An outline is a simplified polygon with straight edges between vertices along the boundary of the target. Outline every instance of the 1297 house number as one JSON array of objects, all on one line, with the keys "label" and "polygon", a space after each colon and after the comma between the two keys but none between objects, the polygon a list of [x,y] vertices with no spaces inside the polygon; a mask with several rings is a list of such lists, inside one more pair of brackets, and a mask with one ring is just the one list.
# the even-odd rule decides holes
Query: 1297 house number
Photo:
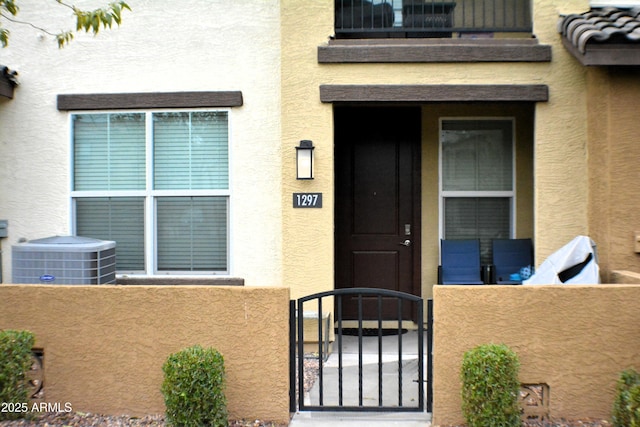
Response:
[{"label": "1297 house number", "polygon": [[293,193],[293,208],[322,208],[322,193]]}]

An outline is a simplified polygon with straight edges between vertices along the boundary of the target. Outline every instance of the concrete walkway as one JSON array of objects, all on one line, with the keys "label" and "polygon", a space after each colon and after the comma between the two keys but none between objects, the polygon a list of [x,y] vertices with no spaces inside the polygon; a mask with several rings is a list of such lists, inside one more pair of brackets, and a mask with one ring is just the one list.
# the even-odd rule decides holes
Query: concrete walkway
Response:
[{"label": "concrete walkway", "polygon": [[[331,425],[337,427],[377,427],[390,426],[425,427],[430,426],[431,414],[423,412],[354,412],[298,411],[293,417],[289,427],[310,427]],[[410,331],[402,335],[402,407],[418,407],[418,335],[416,331]],[[388,406],[399,406],[398,357],[398,335],[382,337],[382,375],[383,405]],[[358,366],[359,362],[357,337],[343,336],[342,344],[343,388],[343,406],[358,406],[359,396]],[[377,407],[379,399],[378,388],[378,337],[363,337],[362,359],[363,369],[363,406]],[[323,365],[323,405],[338,406],[338,354],[335,350]],[[317,380],[305,399],[305,405],[319,405],[319,381]],[[425,368],[424,374],[426,379],[426,333],[424,342],[425,352],[424,362]]]}]

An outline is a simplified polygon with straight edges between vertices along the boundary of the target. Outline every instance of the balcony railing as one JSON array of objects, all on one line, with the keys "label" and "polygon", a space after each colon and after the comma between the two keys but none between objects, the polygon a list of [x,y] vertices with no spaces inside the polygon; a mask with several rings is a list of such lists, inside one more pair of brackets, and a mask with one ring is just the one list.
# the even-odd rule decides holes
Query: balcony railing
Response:
[{"label": "balcony railing", "polygon": [[528,33],[532,32],[531,0],[469,0],[447,1],[423,0],[335,0],[335,34],[337,38],[381,38],[406,37],[491,37],[496,33]]}]

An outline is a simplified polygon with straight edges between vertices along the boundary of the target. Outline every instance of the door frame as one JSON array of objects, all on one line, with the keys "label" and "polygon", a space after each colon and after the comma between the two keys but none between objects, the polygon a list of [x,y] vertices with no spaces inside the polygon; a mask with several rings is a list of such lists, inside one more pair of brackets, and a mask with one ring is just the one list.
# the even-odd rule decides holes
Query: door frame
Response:
[{"label": "door frame", "polygon": [[[364,109],[415,109],[418,123],[420,137],[411,145],[411,180],[412,184],[411,193],[412,204],[411,208],[412,222],[411,238],[412,242],[412,275],[411,294],[420,297],[422,296],[422,205],[422,176],[421,172],[422,162],[422,142],[423,136],[422,121],[422,106],[408,104],[386,105],[374,104],[342,105],[333,104],[333,111],[334,124],[338,108],[343,111],[339,114],[349,114],[349,110],[356,111]],[[336,144],[337,139],[334,125],[334,133],[333,137],[334,143],[334,176],[336,176],[335,168],[337,168],[338,162]],[[336,196],[334,204],[334,225],[336,222],[337,210],[341,200]],[[337,262],[334,262],[334,288],[336,288]],[[337,246],[337,232],[334,232],[334,246]],[[334,194],[339,193],[335,190],[339,183],[334,180]],[[422,322],[423,318],[418,320],[414,311],[414,321]],[[337,254],[334,249],[334,261]]]}]

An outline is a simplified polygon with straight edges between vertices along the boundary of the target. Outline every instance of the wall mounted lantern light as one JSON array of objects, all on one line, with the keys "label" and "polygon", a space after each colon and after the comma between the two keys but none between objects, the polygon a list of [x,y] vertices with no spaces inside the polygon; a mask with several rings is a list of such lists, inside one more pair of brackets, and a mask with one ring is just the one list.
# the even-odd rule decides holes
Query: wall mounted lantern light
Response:
[{"label": "wall mounted lantern light", "polygon": [[314,147],[312,141],[308,140],[301,140],[300,145],[296,147],[297,178],[298,179],[313,179],[313,162],[314,152],[313,154]]}]

